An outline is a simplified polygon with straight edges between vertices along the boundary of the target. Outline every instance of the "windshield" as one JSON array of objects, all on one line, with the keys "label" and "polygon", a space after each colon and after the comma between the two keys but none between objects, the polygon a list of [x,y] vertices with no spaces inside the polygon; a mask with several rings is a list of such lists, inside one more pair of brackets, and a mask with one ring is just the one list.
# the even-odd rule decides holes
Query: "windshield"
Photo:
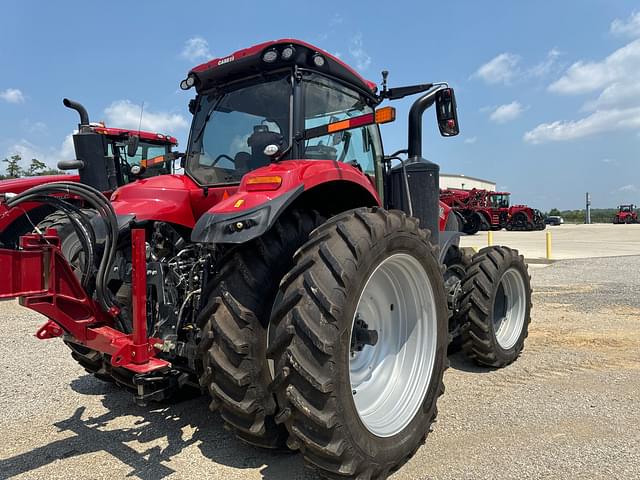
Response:
[{"label": "windshield", "polygon": [[621,212],[631,212],[632,208],[632,206],[628,205],[624,205],[626,206],[621,206],[620,209]]},{"label": "windshield", "polygon": [[187,170],[192,177],[201,184],[235,183],[240,181],[244,174],[261,166],[268,165],[271,158],[264,153],[265,146],[275,144],[283,151],[290,145],[290,123],[292,103],[292,89],[289,72],[268,78],[259,77],[251,81],[229,87],[201,98],[194,120],[190,143],[190,149],[187,161]]},{"label": "windshield", "polygon": [[507,194],[500,194],[498,195],[492,195],[491,198],[491,206],[495,208],[505,208],[509,207],[509,195]]},{"label": "windshield", "polygon": [[132,158],[127,155],[127,143],[122,141],[114,141],[108,144],[108,154],[118,161],[121,167],[120,170],[122,177],[119,183],[124,184],[135,180],[139,178],[145,178],[172,173],[172,161],[160,162],[153,164],[147,164],[146,168],[142,174],[134,177],[129,174],[130,167],[136,165],[140,165],[143,160],[148,160],[165,155],[170,152],[170,146],[154,144],[140,140],[136,153]]}]

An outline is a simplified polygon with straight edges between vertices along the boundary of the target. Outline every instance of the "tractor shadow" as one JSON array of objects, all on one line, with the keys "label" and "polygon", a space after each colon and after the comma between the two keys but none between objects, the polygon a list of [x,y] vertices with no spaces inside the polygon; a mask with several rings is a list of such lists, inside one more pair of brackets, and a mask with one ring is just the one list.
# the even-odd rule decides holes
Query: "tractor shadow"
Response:
[{"label": "tractor shadow", "polygon": [[[106,452],[131,468],[126,476],[143,480],[162,479],[174,474],[179,478],[184,478],[183,474],[171,467],[172,459],[188,448],[196,448],[206,460],[239,469],[259,469],[263,479],[272,480],[285,478],[317,480],[316,476],[305,468],[299,455],[255,448],[242,443],[222,427],[222,420],[208,409],[208,397],[194,396],[169,403],[151,403],[147,408],[134,405],[131,393],[108,383],[102,382],[88,374],[72,381],[71,388],[80,395],[100,395],[102,404],[108,411],[102,415],[90,416],[84,406],[78,407],[72,416],[53,424],[62,432],[75,434],[10,458],[0,460],[0,478],[8,478],[28,472],[65,458],[102,452]],[[213,463],[208,467],[196,464],[196,470],[214,473],[216,467]],[[87,472],[92,471],[97,465],[87,464]],[[145,444],[152,444],[144,451],[139,447]],[[187,458],[193,458],[194,453],[189,451]],[[137,443],[137,449],[130,447],[131,443]]]},{"label": "tractor shadow", "polygon": [[477,364],[470,359],[462,352],[458,352],[449,355],[450,368],[464,372],[482,374],[493,372],[497,369],[493,367],[481,366]]}]

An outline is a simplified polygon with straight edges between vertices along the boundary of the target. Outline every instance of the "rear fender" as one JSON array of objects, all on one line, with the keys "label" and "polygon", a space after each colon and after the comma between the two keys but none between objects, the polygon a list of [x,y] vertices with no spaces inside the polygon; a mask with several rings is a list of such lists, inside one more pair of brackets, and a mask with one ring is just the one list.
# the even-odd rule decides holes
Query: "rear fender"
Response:
[{"label": "rear fender", "polygon": [[[195,242],[210,243],[244,243],[258,237],[267,231],[288,208],[295,204],[322,211],[328,202],[336,209],[342,211],[359,206],[367,206],[380,205],[380,199],[372,183],[366,175],[352,165],[326,160],[293,160],[273,164],[254,170],[244,177],[237,191],[211,208],[198,219],[192,233],[191,240]],[[278,189],[263,191],[249,191],[251,178],[275,176],[282,178]],[[317,197],[316,192],[332,192],[331,198]],[[353,202],[353,192],[357,193],[357,203]],[[342,196],[339,192],[349,192],[348,196]]]},{"label": "rear fender", "polygon": [[137,221],[160,221],[180,225],[190,229],[194,227],[195,221],[192,206],[192,190],[200,190],[188,177],[181,175],[164,175],[137,181],[119,188],[111,195],[111,200],[115,213],[119,216],[134,216]]}]

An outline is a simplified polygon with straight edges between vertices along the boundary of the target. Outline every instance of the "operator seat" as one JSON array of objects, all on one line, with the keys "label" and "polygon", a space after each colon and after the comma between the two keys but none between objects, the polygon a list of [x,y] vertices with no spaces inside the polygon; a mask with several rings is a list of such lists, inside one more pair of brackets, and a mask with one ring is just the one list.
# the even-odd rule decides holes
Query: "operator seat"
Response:
[{"label": "operator seat", "polygon": [[256,125],[252,134],[248,139],[247,142],[251,150],[250,160],[248,161],[247,166],[248,170],[252,170],[269,164],[272,158],[265,154],[264,150],[267,145],[276,145],[280,148],[283,143],[283,137],[280,133],[269,131],[267,125]]}]

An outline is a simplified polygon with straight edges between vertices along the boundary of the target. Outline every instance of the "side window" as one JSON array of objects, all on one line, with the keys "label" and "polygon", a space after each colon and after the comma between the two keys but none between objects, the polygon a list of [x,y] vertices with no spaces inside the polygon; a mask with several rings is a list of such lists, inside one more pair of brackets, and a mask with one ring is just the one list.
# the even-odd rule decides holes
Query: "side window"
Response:
[{"label": "side window", "polygon": [[[316,74],[309,74],[305,79],[305,129],[311,128],[343,120],[373,112],[373,108],[367,105],[362,97],[356,92],[337,82]],[[333,160],[344,162],[357,162],[365,173],[375,174],[375,157],[379,148],[379,137],[376,126],[375,131],[369,126],[365,126],[310,139],[305,142],[303,159]]]}]

